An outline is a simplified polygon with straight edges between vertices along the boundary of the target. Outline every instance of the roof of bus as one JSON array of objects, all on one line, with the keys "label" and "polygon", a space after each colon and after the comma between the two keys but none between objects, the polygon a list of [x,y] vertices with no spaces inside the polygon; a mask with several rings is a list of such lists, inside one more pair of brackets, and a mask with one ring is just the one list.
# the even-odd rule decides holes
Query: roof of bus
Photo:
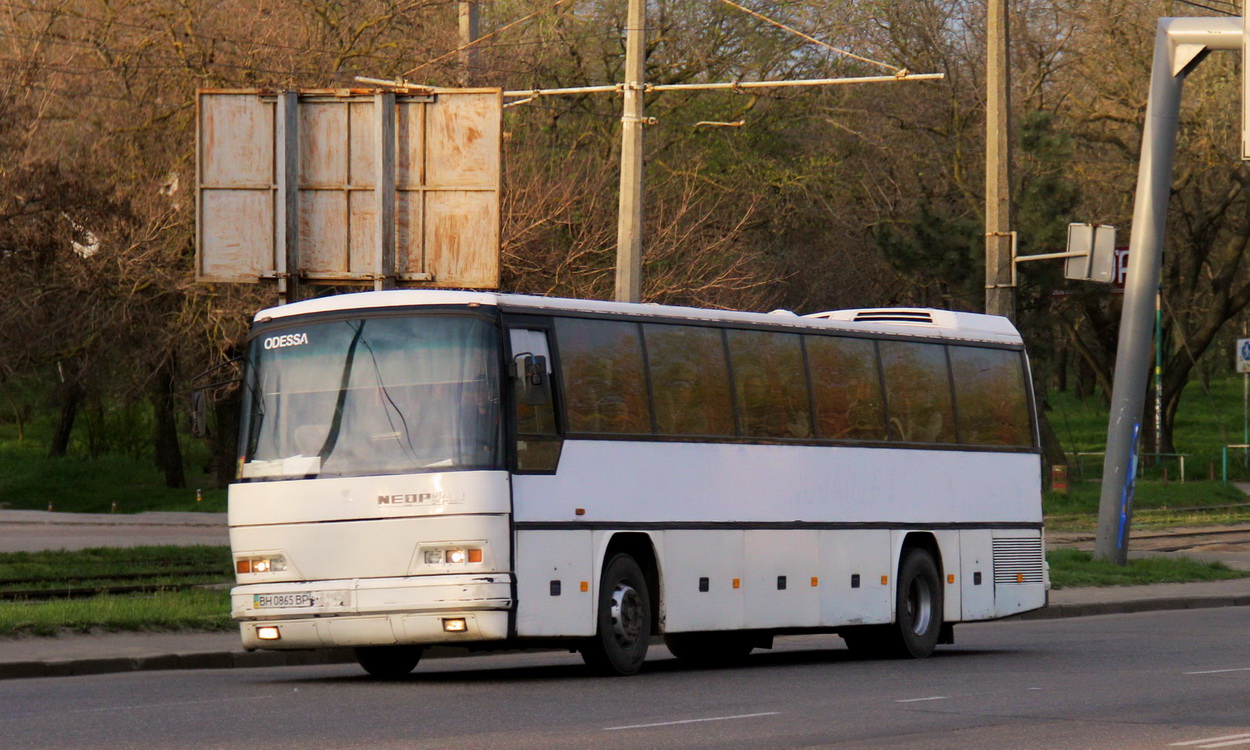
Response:
[{"label": "roof of bus", "polygon": [[493,306],[512,312],[576,312],[598,314],[622,314],[720,322],[737,322],[786,326],[805,329],[837,330],[1019,344],[1021,337],[1011,322],[1004,317],[924,308],[884,308],[834,311],[801,316],[782,310],[766,313],[730,311],[654,304],[625,303],[496,293],[443,290],[388,290],[334,295],[261,310],[255,316],[256,323],[299,315],[341,311],[441,305],[470,305]]}]

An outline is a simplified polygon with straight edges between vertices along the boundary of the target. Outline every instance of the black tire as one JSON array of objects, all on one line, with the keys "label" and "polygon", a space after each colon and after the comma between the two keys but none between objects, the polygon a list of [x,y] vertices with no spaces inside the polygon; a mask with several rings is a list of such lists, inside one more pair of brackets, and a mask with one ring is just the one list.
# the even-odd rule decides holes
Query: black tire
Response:
[{"label": "black tire", "polygon": [[650,598],[644,574],[635,560],[627,554],[617,554],[606,564],[600,581],[596,635],[586,641],[580,649],[584,661],[597,675],[631,675],[638,672],[644,662],[650,639],[652,616]]},{"label": "black tire", "polygon": [[374,646],[370,647],[356,647],[353,652],[359,664],[366,672],[375,678],[393,680],[405,677],[415,668],[423,653],[423,648],[419,646]]},{"label": "black tire", "polygon": [[933,652],[938,642],[942,627],[943,607],[943,589],[936,564],[930,554],[922,549],[912,549],[905,557],[900,567],[896,596],[896,617],[890,645],[895,656],[906,658],[926,658]]},{"label": "black tire", "polygon": [[939,640],[943,623],[943,589],[937,567],[932,556],[925,550],[916,548],[907,551],[900,566],[897,581],[894,624],[879,626],[864,626],[845,629],[839,633],[849,649],[858,656],[869,658],[926,658],[933,652]]},{"label": "black tire", "polygon": [[741,633],[725,632],[665,634],[664,639],[666,647],[678,659],[705,666],[735,665],[744,662],[755,646],[749,637]]}]

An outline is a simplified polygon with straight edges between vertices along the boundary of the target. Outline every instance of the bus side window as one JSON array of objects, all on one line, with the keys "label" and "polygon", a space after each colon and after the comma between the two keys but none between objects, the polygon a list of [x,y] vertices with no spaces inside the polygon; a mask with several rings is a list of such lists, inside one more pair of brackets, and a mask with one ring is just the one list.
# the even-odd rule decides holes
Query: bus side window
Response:
[{"label": "bus side window", "polygon": [[823,439],[880,441],[886,438],[884,410],[875,346],[872,340],[827,336],[807,336],[806,341],[816,413],[817,436]]},{"label": "bus side window", "polygon": [[688,436],[734,436],[735,429],[727,363],[720,329],[682,325],[644,324],[643,328],[655,409],[658,434]]},{"label": "bus side window", "polygon": [[[547,384],[552,384],[552,368],[546,332],[541,330],[509,329],[515,375],[512,379],[514,419],[516,440],[517,472],[554,472],[557,466],[562,448],[562,441],[556,426],[554,398],[533,398],[532,378],[527,377],[526,365],[542,367],[545,372],[536,375]],[[527,378],[532,382],[527,387]]]},{"label": "bus side window", "polygon": [[556,318],[556,330],[569,434],[648,435],[652,432],[650,403],[647,391],[639,324],[629,322],[571,318]]},{"label": "bus side window", "polygon": [[734,380],[734,389],[744,436],[766,438],[810,438],[813,432],[801,339],[799,334],[731,329],[726,332]]},{"label": "bus side window", "polygon": [[961,443],[977,445],[1032,447],[1031,420],[1023,368],[1023,358],[1018,351],[951,346],[949,350],[954,378]]},{"label": "bus side window", "polygon": [[944,345],[901,341],[883,341],[879,344],[882,367],[884,372],[888,415],[888,436],[890,440],[917,443],[956,443],[956,437],[950,381]]}]

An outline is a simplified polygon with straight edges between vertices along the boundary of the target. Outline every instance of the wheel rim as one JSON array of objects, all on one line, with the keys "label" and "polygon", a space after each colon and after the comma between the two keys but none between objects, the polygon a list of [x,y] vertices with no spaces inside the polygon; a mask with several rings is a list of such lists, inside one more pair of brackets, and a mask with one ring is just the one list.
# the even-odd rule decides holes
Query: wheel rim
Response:
[{"label": "wheel rim", "polygon": [[918,577],[912,580],[908,589],[907,606],[907,614],[914,633],[918,635],[924,635],[928,630],[932,620],[932,598],[931,591],[922,578]]},{"label": "wheel rim", "polygon": [[618,583],[613,592],[610,610],[610,615],[613,635],[618,644],[625,648],[633,646],[642,634],[644,615],[642,603],[637,591],[627,582],[622,581]]}]

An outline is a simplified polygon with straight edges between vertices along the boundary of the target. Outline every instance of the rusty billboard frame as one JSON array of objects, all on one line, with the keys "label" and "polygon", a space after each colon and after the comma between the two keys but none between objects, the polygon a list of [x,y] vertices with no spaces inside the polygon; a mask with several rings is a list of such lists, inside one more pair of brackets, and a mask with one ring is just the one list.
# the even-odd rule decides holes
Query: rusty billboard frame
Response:
[{"label": "rusty billboard frame", "polygon": [[364,284],[379,288],[410,286],[495,289],[499,281],[502,162],[502,92],[498,89],[412,89],[398,91],[366,89],[311,89],[295,91],[248,89],[205,89],[197,91],[196,279],[205,282],[248,283],[275,281],[284,297],[297,282],[317,284]]}]

